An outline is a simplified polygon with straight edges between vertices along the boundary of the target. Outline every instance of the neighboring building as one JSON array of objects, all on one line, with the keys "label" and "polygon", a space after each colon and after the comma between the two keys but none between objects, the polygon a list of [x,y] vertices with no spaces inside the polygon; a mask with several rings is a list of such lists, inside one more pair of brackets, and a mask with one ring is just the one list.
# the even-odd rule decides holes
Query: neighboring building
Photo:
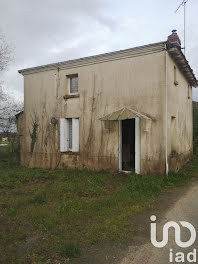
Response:
[{"label": "neighboring building", "polygon": [[164,173],[172,170],[176,170],[186,163],[192,152],[192,86],[197,87],[198,83],[181,49],[180,42],[176,32],[172,32],[167,41],[115,52],[74,60],[30,68],[18,71],[24,76],[24,101],[23,130],[21,140],[21,162],[23,166],[34,168],[88,168],[94,170],[110,170],[115,171],[120,170],[129,171],[134,169],[138,173]]},{"label": "neighboring building", "polygon": [[[17,128],[19,144],[20,148],[22,147],[24,138],[23,139],[24,126],[23,128],[24,124],[24,119],[23,121],[24,114],[23,116],[24,111],[23,111],[19,112],[19,113],[15,115],[16,119]],[[20,152],[21,154],[21,149]]]},{"label": "neighboring building", "polygon": [[24,111],[20,111],[20,112],[15,115],[15,116],[17,123],[17,131],[19,135],[19,136],[23,136],[23,127],[24,123],[23,118],[24,114],[23,116]]}]

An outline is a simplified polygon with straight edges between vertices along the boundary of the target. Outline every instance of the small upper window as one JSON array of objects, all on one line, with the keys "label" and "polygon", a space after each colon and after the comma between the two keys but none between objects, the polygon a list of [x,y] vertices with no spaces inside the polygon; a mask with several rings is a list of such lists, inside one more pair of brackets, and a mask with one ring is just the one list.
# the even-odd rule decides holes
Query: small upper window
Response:
[{"label": "small upper window", "polygon": [[191,97],[191,87],[192,86],[188,85],[188,99],[192,98]]},{"label": "small upper window", "polygon": [[178,85],[177,76],[177,69],[175,65],[174,68],[174,84],[177,85]]},{"label": "small upper window", "polygon": [[78,92],[78,75],[71,75],[69,76],[68,77],[70,82],[69,85],[69,90],[70,94],[77,94]]}]

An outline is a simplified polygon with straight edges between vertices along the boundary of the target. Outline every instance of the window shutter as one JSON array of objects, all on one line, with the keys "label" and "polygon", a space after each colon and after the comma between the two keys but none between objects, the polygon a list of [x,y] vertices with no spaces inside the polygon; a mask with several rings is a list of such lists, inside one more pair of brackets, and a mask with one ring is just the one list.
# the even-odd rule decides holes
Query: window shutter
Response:
[{"label": "window shutter", "polygon": [[60,152],[64,152],[68,150],[68,145],[67,141],[68,137],[67,132],[67,120],[65,118],[61,118],[60,121]]},{"label": "window shutter", "polygon": [[72,134],[73,138],[72,145],[73,143],[72,150],[74,152],[79,152],[79,119],[74,118],[73,120],[72,118]]}]

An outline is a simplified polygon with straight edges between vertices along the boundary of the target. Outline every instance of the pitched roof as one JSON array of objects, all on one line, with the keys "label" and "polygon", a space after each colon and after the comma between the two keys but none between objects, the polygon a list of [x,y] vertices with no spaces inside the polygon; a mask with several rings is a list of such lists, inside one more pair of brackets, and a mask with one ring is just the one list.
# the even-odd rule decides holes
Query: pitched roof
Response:
[{"label": "pitched roof", "polygon": [[160,52],[167,49],[169,53],[173,59],[178,65],[181,71],[184,75],[191,86],[198,87],[198,82],[189,64],[181,50],[177,45],[173,45],[166,41],[160,42],[152,44],[141,46],[136,47],[128,49],[92,56],[71,60],[54,63],[33,67],[19,70],[18,72],[24,75],[30,73],[57,69],[66,69],[80,67],[93,64],[117,60],[134,57]]},{"label": "pitched roof", "polygon": [[127,58],[134,55],[142,55],[145,53],[150,52],[150,53],[154,52],[158,52],[164,50],[165,44],[167,42],[160,42],[158,43],[157,43],[141,46],[136,47],[123,50],[116,51],[97,55],[71,60],[54,63],[39,66],[23,69],[18,71],[18,72],[23,74],[28,73],[34,71],[50,70],[60,68],[60,69],[65,68],[69,68],[83,66],[89,64],[99,63],[102,62],[112,60],[121,59],[126,57]]}]

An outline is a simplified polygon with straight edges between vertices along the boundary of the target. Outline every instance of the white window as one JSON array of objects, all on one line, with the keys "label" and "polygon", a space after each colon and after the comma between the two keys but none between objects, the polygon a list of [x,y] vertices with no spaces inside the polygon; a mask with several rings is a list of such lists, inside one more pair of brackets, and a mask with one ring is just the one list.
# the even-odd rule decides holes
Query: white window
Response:
[{"label": "white window", "polygon": [[79,152],[79,119],[77,118],[70,118],[64,119],[66,118],[61,118],[60,121],[60,152],[72,151],[73,152]]},{"label": "white window", "polygon": [[69,93],[72,94],[78,94],[78,75],[76,74],[72,75],[68,75],[67,77],[69,78]]}]

